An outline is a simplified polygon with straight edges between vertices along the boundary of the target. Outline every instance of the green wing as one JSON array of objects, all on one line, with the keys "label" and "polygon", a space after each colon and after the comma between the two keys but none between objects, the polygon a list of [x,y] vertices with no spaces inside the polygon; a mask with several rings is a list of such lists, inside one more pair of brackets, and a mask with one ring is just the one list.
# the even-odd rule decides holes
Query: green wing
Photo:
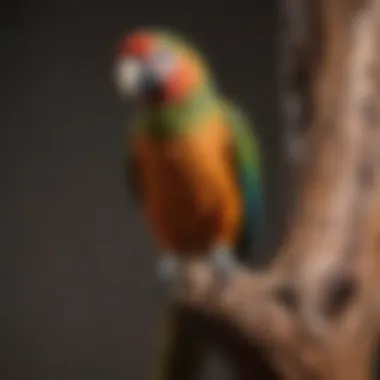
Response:
[{"label": "green wing", "polygon": [[244,217],[243,228],[237,249],[243,251],[248,251],[252,243],[260,232],[263,219],[263,205],[262,176],[261,172],[262,168],[260,148],[259,142],[248,119],[239,108],[233,105],[229,104],[227,110],[232,134],[233,162],[239,184],[244,207]]}]

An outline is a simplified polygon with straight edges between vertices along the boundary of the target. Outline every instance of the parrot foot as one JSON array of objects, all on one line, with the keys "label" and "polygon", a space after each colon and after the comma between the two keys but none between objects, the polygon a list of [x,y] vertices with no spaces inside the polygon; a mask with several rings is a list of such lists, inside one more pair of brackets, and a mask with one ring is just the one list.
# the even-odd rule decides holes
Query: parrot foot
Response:
[{"label": "parrot foot", "polygon": [[157,268],[157,276],[161,287],[165,297],[171,298],[175,296],[177,292],[178,288],[178,284],[180,276],[180,262],[174,254],[165,254],[159,261]]},{"label": "parrot foot", "polygon": [[219,246],[212,250],[211,257],[211,264],[216,276],[218,284],[223,286],[229,279],[234,271],[236,267],[236,261],[234,257],[233,252],[227,247],[223,246]]}]

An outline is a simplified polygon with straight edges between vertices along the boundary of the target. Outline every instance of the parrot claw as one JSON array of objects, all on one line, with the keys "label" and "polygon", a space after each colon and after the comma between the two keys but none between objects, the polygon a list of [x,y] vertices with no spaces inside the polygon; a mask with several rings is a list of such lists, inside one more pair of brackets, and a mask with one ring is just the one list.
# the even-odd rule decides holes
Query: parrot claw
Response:
[{"label": "parrot claw", "polygon": [[234,271],[236,264],[233,253],[226,247],[223,246],[215,248],[212,252],[211,257],[211,264],[215,272],[218,281],[223,285],[228,281]]},{"label": "parrot claw", "polygon": [[180,264],[177,258],[172,255],[166,255],[160,259],[158,264],[157,271],[157,276],[160,284],[166,297],[168,296],[170,297],[175,296],[179,279],[180,269]]}]

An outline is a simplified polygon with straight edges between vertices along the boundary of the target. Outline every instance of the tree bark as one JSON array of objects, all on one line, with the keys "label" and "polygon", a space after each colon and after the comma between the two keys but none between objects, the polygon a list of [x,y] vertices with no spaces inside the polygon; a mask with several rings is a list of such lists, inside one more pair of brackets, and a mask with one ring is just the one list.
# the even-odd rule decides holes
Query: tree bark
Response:
[{"label": "tree bark", "polygon": [[269,269],[260,273],[253,273],[244,268],[239,269],[223,289],[216,290],[214,274],[207,264],[200,262],[188,262],[183,270],[187,285],[179,301],[217,320],[227,321],[250,341],[261,345],[263,351],[284,379],[312,379],[357,380],[370,378],[372,354],[379,329],[380,303],[376,293],[380,284],[378,251],[380,239],[380,120],[379,116],[380,80],[379,51],[380,47],[379,0],[312,0],[307,6],[312,8],[320,46],[319,65],[314,67],[307,93],[310,104],[308,123],[308,152],[300,172],[300,187],[294,212],[284,243],[279,249],[276,259]]}]

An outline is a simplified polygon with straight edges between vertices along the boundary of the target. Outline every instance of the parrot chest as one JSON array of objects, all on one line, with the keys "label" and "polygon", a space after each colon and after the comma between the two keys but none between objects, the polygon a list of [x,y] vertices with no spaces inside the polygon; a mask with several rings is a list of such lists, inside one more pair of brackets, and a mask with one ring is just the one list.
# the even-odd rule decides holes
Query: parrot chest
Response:
[{"label": "parrot chest", "polygon": [[184,251],[207,248],[217,232],[219,225],[222,192],[227,182],[234,187],[233,175],[225,154],[225,137],[219,125],[206,131],[202,131],[177,138],[163,141],[155,141],[145,137],[140,140],[139,160],[145,212],[154,231],[157,235],[161,234],[175,249]]}]

